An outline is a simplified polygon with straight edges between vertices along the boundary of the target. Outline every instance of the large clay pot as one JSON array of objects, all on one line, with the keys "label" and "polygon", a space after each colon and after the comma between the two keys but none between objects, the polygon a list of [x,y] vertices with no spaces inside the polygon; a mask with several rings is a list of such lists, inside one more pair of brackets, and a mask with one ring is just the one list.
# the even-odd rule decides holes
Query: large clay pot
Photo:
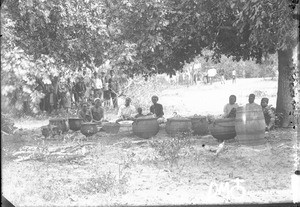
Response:
[{"label": "large clay pot", "polygon": [[209,130],[212,136],[217,139],[221,141],[235,138],[236,137],[235,124],[235,119],[233,118],[225,118],[223,119],[216,119],[213,123],[209,124]]},{"label": "large clay pot", "polygon": [[50,125],[57,126],[58,130],[59,130],[63,133],[68,131],[68,127],[66,121],[66,119],[58,118],[56,119],[50,119],[49,122]]},{"label": "large clay pot", "polygon": [[166,128],[165,128],[167,133],[172,136],[176,135],[177,133],[190,132],[192,130],[192,126],[191,119],[187,118],[179,117],[175,117],[173,118],[167,119]]},{"label": "large clay pot", "polygon": [[97,124],[93,123],[82,123],[81,126],[81,130],[80,130],[82,134],[84,134],[86,136],[91,136],[98,132]]},{"label": "large clay pot", "polygon": [[191,117],[192,126],[193,134],[196,135],[207,135],[209,133],[208,124],[207,118],[204,116],[193,116],[195,117]]},{"label": "large clay pot", "polygon": [[157,118],[146,118],[140,117],[135,120],[132,125],[133,133],[138,137],[146,139],[154,136],[158,133],[159,129],[159,125],[157,121]]},{"label": "large clay pot", "polygon": [[69,128],[74,131],[77,131],[81,129],[82,121],[82,119],[80,118],[69,118],[68,120],[69,124]]},{"label": "large clay pot", "polygon": [[237,108],[235,124],[235,128],[237,135],[237,139],[240,144],[245,145],[253,146],[257,145],[261,145],[266,143],[265,136],[265,121],[262,109],[260,105],[254,105],[250,104],[253,106],[239,107]]},{"label": "large clay pot", "polygon": [[105,122],[103,124],[102,122],[102,127],[103,131],[105,131],[107,133],[112,134],[116,134],[118,133],[120,129],[120,125],[119,123]]}]

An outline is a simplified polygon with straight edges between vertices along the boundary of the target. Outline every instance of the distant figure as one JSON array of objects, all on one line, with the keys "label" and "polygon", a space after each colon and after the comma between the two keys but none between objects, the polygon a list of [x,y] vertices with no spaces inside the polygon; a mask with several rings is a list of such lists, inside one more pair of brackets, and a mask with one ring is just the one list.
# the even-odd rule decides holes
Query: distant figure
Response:
[{"label": "distant figure", "polygon": [[76,83],[75,88],[76,91],[78,96],[78,100],[80,101],[84,101],[84,97],[86,89],[86,86],[85,86],[83,77],[79,77],[79,81]]},{"label": "distant figure", "polygon": [[150,114],[156,115],[154,116],[158,118],[158,122],[160,123],[164,122],[164,118],[163,117],[164,113],[163,110],[163,106],[161,104],[157,103],[158,101],[158,96],[154,95],[151,99],[153,104],[150,108]]},{"label": "distant figure", "polygon": [[54,109],[55,111],[55,104],[57,101],[57,97],[55,93],[54,94],[54,90],[52,86],[50,86],[49,91],[50,91],[49,96],[50,109],[49,111],[50,115],[53,111]]},{"label": "distant figure", "polygon": [[103,80],[102,78],[103,86],[103,95],[104,103],[104,107],[109,107],[110,105],[110,101],[111,97],[109,89],[109,85],[108,80],[109,79],[107,75],[103,72],[102,71]]},{"label": "distant figure", "polygon": [[231,95],[229,98],[229,103],[224,106],[224,113],[223,117],[226,118],[235,118],[236,116],[236,109],[238,108],[238,104],[236,104],[236,97],[235,95]]},{"label": "distant figure", "polygon": [[203,77],[204,80],[203,80],[207,85],[209,82],[209,80],[208,73],[209,72],[205,71]]},{"label": "distant figure", "polygon": [[69,89],[67,89],[66,94],[65,93],[63,104],[64,102],[64,107],[67,113],[69,113],[69,111],[71,107],[72,102],[71,98],[71,94]]},{"label": "distant figure", "polygon": [[261,105],[263,112],[265,120],[266,126],[266,131],[269,131],[273,129],[275,124],[275,115],[271,107],[271,106],[268,105],[269,101],[269,99],[267,98],[262,98],[261,101]]},{"label": "distant figure", "polygon": [[89,73],[85,71],[83,71],[83,81],[85,85],[86,88],[84,96],[85,97],[85,101],[88,101],[90,97],[90,95],[92,88],[92,80]]},{"label": "distant figure", "polygon": [[130,120],[134,120],[134,115],[136,112],[136,110],[134,106],[130,105],[131,101],[131,98],[127,97],[125,101],[125,105],[120,106],[118,113],[118,119],[116,121],[117,123],[121,121]]},{"label": "distant figure", "polygon": [[118,108],[118,98],[119,88],[119,84],[116,76],[115,75],[114,71],[112,70],[110,70],[110,78],[108,82],[109,83],[108,87],[109,85],[110,94],[112,99],[113,105],[114,108]]},{"label": "distant figure", "polygon": [[208,76],[210,84],[214,83],[213,82],[213,78],[214,79],[217,73],[217,70],[213,68],[211,69],[209,69],[207,73],[208,73]]},{"label": "distant figure", "polygon": [[236,73],[235,68],[232,72],[232,83],[236,83]]},{"label": "distant figure", "polygon": [[95,78],[94,95],[95,98],[101,98],[102,96],[102,90],[103,86],[101,74],[97,74]]},{"label": "distant figure", "polygon": [[99,98],[95,98],[94,102],[95,104],[91,109],[92,121],[95,122],[101,122],[104,118],[104,110],[101,106],[101,99]]},{"label": "distant figure", "polygon": [[225,78],[224,77],[225,73],[224,69],[220,69],[219,73],[221,78],[221,84],[225,84]]},{"label": "distant figure", "polygon": [[91,112],[88,108],[88,104],[84,102],[83,104],[82,102],[81,109],[78,113],[78,117],[84,120],[82,121],[84,122],[90,122],[92,121],[92,117]]},{"label": "distant figure", "polygon": [[135,118],[143,117],[144,116],[142,112],[142,108],[140,107],[138,107],[137,110],[138,114],[134,116],[136,117]]}]

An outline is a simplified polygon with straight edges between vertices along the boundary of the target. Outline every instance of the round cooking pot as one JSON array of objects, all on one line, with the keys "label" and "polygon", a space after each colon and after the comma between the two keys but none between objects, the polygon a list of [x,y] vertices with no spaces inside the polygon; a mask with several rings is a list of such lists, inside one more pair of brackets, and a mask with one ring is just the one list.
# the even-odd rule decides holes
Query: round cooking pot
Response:
[{"label": "round cooking pot", "polygon": [[81,126],[81,130],[80,130],[82,134],[84,134],[86,136],[91,136],[98,132],[97,124],[93,123],[82,123]]},{"label": "round cooking pot", "polygon": [[74,131],[77,131],[81,129],[82,121],[82,119],[80,118],[69,118],[68,120],[69,124],[69,128]]}]

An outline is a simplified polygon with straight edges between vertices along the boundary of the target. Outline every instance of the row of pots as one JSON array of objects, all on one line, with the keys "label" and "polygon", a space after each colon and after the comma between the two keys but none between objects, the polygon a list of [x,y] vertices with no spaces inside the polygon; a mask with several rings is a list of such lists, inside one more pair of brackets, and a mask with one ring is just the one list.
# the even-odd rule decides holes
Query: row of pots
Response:
[{"label": "row of pots", "polygon": [[[178,133],[186,132],[188,133],[192,131],[194,135],[206,135],[210,133],[213,137],[219,140],[226,140],[235,138],[238,134],[241,143],[246,145],[256,143],[254,144],[259,144],[263,143],[265,125],[264,121],[264,117],[261,110],[255,109],[247,110],[241,106],[237,110],[236,118],[232,119],[228,118],[224,119],[217,119],[209,125],[206,116],[198,116],[186,118],[184,117],[176,117],[168,119],[166,125],[165,129],[168,134],[172,136],[176,135]],[[100,126],[105,132],[114,134],[118,133],[121,125],[116,123],[105,122],[101,124],[89,123],[82,123],[82,120],[78,118],[69,118],[68,121],[70,129],[76,131],[81,129],[81,133],[87,136],[94,135]],[[135,135],[141,138],[149,138],[155,136],[159,131],[159,126],[157,118],[142,117],[135,120],[132,124],[132,130]],[[50,119],[50,125],[54,125],[60,127],[62,132],[67,131],[66,119]]]},{"label": "row of pots", "polygon": [[[55,126],[62,132],[66,132],[70,129],[71,130],[76,131],[80,130],[83,135],[89,136],[94,134],[98,131],[98,127],[101,127],[105,132],[113,134],[118,134],[121,125],[117,123],[105,122],[101,124],[91,123],[82,123],[82,119],[78,118],[70,118],[68,119],[50,119],[48,124]],[[192,130],[194,135],[207,135],[209,132],[209,126],[206,117],[195,117],[191,118],[171,118],[167,120],[166,127],[166,131],[169,135],[173,136],[178,133],[183,132],[189,132]],[[159,131],[159,125],[156,118],[140,118],[135,120],[132,124],[132,129],[134,134],[141,138],[149,138],[155,136]]]},{"label": "row of pots", "polygon": [[[206,135],[210,133],[213,137],[221,141],[236,138],[239,143],[243,145],[258,145],[265,144],[266,141],[264,137],[265,135],[265,121],[263,113],[260,107],[248,108],[250,107],[238,107],[236,113],[236,118],[226,118],[218,119],[214,120],[211,124],[209,124],[206,117],[200,117],[202,116],[186,118],[182,117],[176,117],[168,119],[165,127],[166,131],[169,135],[173,136],[178,133],[183,132],[188,132],[192,131],[194,135]],[[138,136],[142,138],[147,138],[155,136],[159,132],[159,127],[156,119],[145,119],[137,119],[133,124],[133,132]]]}]

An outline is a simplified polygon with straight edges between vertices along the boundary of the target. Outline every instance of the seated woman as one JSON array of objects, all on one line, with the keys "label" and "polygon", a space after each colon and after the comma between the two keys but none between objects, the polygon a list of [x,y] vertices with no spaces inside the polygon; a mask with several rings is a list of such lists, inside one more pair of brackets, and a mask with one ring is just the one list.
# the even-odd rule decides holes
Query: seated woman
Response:
[{"label": "seated woman", "polygon": [[92,121],[98,123],[102,123],[100,122],[104,120],[104,110],[101,106],[102,103],[100,98],[95,98],[94,102],[95,104],[91,109]]},{"label": "seated woman", "polygon": [[159,123],[163,123],[164,121],[163,114],[164,116],[163,107],[161,104],[157,103],[158,101],[158,96],[154,95],[151,99],[153,104],[150,108],[150,113],[148,114],[153,114],[154,116],[158,118],[159,119],[157,119]]},{"label": "seated woman", "polygon": [[271,110],[271,106],[268,105],[269,99],[267,98],[262,98],[261,101],[261,105],[263,112],[265,120],[266,126],[266,131],[272,130],[274,128],[275,122],[275,115],[272,109]]},{"label": "seated woman", "polygon": [[78,113],[79,118],[83,119],[83,122],[90,122],[92,121],[92,117],[91,112],[88,108],[88,104],[84,102],[83,104],[82,102],[81,109]]},{"label": "seated woman", "polygon": [[134,106],[130,105],[131,101],[131,98],[127,97],[125,101],[125,105],[120,106],[118,113],[118,120],[117,118],[116,123],[120,122],[121,121],[130,120],[134,120],[134,115],[136,112],[136,110]]},{"label": "seated woman", "polygon": [[140,107],[139,106],[137,110],[138,114],[134,116],[136,117],[135,118],[143,117],[144,115],[142,113],[142,108]]},{"label": "seated woman", "polygon": [[236,105],[236,97],[235,95],[231,95],[229,98],[229,103],[225,105],[223,110],[224,112],[223,117],[226,118],[235,118],[236,116],[236,109],[239,107],[237,103]]}]

